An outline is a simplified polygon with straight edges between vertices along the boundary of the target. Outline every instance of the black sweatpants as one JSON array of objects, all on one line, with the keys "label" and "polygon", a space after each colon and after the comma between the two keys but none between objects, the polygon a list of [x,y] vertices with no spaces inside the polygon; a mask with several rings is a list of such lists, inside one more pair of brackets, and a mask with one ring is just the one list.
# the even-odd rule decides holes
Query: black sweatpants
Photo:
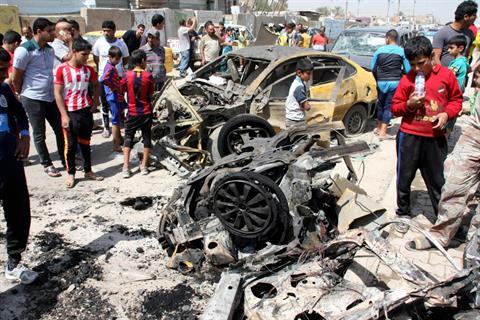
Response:
[{"label": "black sweatpants", "polygon": [[16,138],[12,135],[8,133],[0,133],[0,199],[2,199],[5,219],[7,224],[6,238],[7,246],[7,253],[11,260],[18,262],[21,257],[21,253],[26,249],[30,226],[31,221],[29,195],[22,161],[18,161],[14,155],[16,144]]},{"label": "black sweatpants", "polygon": [[435,138],[423,137],[409,134],[399,131],[396,142],[397,144],[397,215],[402,216],[411,216],[410,200],[411,184],[416,174],[418,168],[427,187],[428,193],[436,216],[438,212],[438,205],[440,198],[442,188],[445,182],[443,171],[443,165],[448,153],[447,139],[444,136]]},{"label": "black sweatpants", "polygon": [[79,146],[83,157],[84,172],[87,173],[91,172],[91,154],[90,143],[93,125],[93,116],[89,108],[67,113],[70,119],[68,130],[64,128],[65,144],[65,157],[67,160],[67,172],[72,175],[76,173],[75,161],[75,157],[77,149],[77,145]]},{"label": "black sweatpants", "polygon": [[56,104],[55,101],[49,102],[32,99],[22,96],[21,101],[25,109],[33,131],[33,139],[35,147],[40,158],[41,163],[45,168],[53,164],[45,141],[46,139],[46,129],[45,120],[48,121],[54,132],[56,139],[58,154],[63,165],[65,161],[63,152],[64,148],[64,141],[61,123],[61,116]]},{"label": "black sweatpants", "polygon": [[152,119],[152,115],[151,114],[147,115],[133,116],[128,115],[125,124],[125,130],[124,147],[129,148],[133,148],[133,141],[135,134],[137,130],[141,130],[143,140],[144,148],[151,148],[151,135]]},{"label": "black sweatpants", "polygon": [[110,107],[109,109],[109,104],[106,98],[106,95],[103,83],[99,83],[100,89],[100,100],[101,104],[102,122],[105,130],[106,129],[110,129],[109,117],[109,113]]}]

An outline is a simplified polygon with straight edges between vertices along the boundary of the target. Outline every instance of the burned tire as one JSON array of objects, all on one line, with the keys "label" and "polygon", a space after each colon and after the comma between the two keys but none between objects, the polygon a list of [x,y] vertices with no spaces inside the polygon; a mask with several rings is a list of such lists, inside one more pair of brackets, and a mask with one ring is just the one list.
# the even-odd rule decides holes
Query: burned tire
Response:
[{"label": "burned tire", "polygon": [[241,148],[245,142],[251,139],[259,137],[265,137],[263,138],[273,137],[275,134],[274,128],[265,120],[257,116],[246,114],[239,115],[232,118],[225,123],[219,133],[217,143],[218,151],[221,157],[231,154],[241,154]]},{"label": "burned tire", "polygon": [[282,191],[271,179],[255,172],[241,172],[228,175],[219,181],[215,186],[212,195],[212,210],[229,232],[234,235],[244,239],[254,239],[260,241],[267,240],[273,243],[281,243],[286,239],[290,225],[290,218],[288,204],[287,200]]},{"label": "burned tire", "polygon": [[345,115],[343,121],[345,128],[346,135],[350,137],[358,136],[364,132],[367,125],[368,116],[367,115],[367,111],[365,107],[359,104],[352,106],[349,110]]}]

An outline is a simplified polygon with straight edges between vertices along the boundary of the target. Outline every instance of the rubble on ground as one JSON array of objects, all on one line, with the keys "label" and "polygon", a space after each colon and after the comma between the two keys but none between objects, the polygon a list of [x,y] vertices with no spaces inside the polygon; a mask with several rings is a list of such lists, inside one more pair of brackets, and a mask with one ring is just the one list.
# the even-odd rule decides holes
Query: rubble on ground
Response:
[{"label": "rubble on ground", "polygon": [[[225,269],[216,290],[201,319],[434,319],[439,311],[452,316],[463,310],[471,309],[478,283],[478,239],[470,243],[467,268],[463,269],[454,264],[455,274],[445,279],[440,279],[414,263],[390,243],[388,224],[379,224],[379,217],[386,211],[371,200],[358,184],[359,180],[350,161],[350,155],[364,155],[373,151],[365,142],[346,143],[341,133],[343,124],[336,122],[291,128],[271,138],[256,138],[245,144],[242,153],[225,157],[211,166],[193,174],[184,185],[176,190],[162,212],[159,227],[159,239],[171,257],[166,266],[187,273],[201,270],[206,264]],[[358,270],[363,268],[361,258],[365,251],[391,271],[386,275],[382,270]],[[332,174],[335,166],[342,159],[348,170],[347,177]],[[329,146],[329,131],[335,135],[338,145]]]}]

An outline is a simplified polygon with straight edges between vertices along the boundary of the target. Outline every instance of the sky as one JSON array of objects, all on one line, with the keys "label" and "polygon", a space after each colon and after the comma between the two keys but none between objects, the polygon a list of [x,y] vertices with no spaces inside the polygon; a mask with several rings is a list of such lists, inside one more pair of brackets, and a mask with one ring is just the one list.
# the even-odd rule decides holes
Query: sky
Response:
[{"label": "sky", "polygon": [[[454,16],[454,12],[458,4],[462,2],[462,0],[400,0],[400,10],[407,15],[411,15],[413,13],[414,1],[416,1],[416,14],[433,14],[442,24],[453,20]],[[346,0],[288,0],[289,10],[313,10],[316,8],[323,6],[338,6],[345,7]],[[360,0],[360,5],[359,12],[360,16],[386,16],[388,0]],[[358,0],[348,0],[349,10],[352,14],[357,14]],[[391,0],[390,11],[390,15],[396,14],[398,4],[398,0]]]}]

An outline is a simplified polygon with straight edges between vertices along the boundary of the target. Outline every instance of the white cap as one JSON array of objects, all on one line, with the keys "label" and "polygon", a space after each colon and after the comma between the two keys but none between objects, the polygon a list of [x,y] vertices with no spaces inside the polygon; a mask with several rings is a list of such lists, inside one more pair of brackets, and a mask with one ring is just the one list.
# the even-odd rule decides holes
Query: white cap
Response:
[{"label": "white cap", "polygon": [[274,23],[270,23],[269,22],[268,27],[274,27]]}]

